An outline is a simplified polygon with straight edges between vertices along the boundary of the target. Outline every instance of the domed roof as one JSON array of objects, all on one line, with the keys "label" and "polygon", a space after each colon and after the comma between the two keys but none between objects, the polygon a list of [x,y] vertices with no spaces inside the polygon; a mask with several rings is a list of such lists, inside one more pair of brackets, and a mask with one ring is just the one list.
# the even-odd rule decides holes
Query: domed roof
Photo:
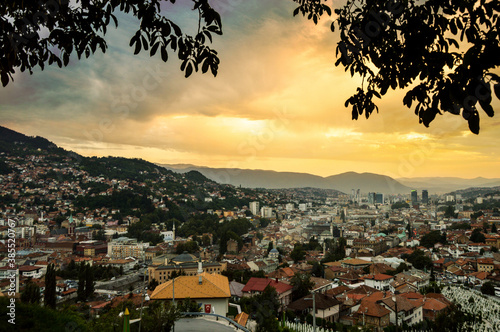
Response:
[{"label": "domed roof", "polygon": [[194,255],[190,254],[186,251],[183,252],[183,253],[179,255],[172,259],[173,262],[181,263],[196,262],[197,260],[197,259]]},{"label": "domed roof", "polygon": [[274,248],[270,250],[270,253],[278,253],[280,252],[276,249]]}]

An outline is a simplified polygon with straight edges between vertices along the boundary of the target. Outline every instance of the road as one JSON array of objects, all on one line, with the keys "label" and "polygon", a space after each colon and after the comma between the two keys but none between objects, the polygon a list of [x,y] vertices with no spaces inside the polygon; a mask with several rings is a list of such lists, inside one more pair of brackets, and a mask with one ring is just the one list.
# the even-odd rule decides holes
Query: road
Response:
[{"label": "road", "polygon": [[[138,282],[141,278],[144,273],[144,269],[137,271],[132,271],[127,274],[120,276],[114,280],[102,281],[98,281],[94,284],[96,289],[120,289],[128,292],[128,288],[130,284],[134,284]],[[139,287],[134,287],[137,288]]]}]

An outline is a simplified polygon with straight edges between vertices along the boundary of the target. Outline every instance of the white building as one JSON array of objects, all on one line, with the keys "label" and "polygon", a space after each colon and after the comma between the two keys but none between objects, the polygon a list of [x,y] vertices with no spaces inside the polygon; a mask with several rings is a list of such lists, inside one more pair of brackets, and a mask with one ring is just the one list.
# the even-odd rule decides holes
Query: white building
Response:
[{"label": "white building", "polygon": [[273,211],[271,207],[270,207],[265,206],[261,208],[260,213],[261,217],[266,218],[272,218],[273,216]]},{"label": "white building", "polygon": [[38,279],[42,277],[42,267],[38,266],[24,265],[19,267],[19,272],[20,276],[26,277],[29,278],[34,278]]},{"label": "white building", "polygon": [[397,322],[400,327],[405,323],[409,326],[419,323],[423,321],[423,302],[411,301],[400,295],[396,295],[396,304],[392,298],[393,297],[388,297],[381,300],[380,304],[386,308],[390,310],[390,321],[392,324],[396,324],[396,306],[397,308]]},{"label": "white building", "polygon": [[218,314],[224,316],[228,313],[229,300],[231,297],[229,282],[227,277],[222,275],[204,272],[194,276],[181,276],[157,286],[151,295],[151,299],[156,300],[176,301],[181,301],[187,298],[197,302],[202,308],[202,312]]},{"label": "white building", "polygon": [[374,288],[378,290],[386,291],[390,289],[390,285],[393,280],[394,282],[394,277],[389,275],[383,274],[378,274],[376,275],[370,275],[366,277],[365,278],[365,285]]},{"label": "white building", "polygon": [[108,256],[112,259],[124,259],[128,257],[132,257],[140,259],[144,259],[143,258],[145,254],[145,250],[149,247],[149,243],[136,242],[138,240],[126,237],[120,237],[108,243]]},{"label": "white building", "polygon": [[259,206],[259,202],[257,201],[253,201],[255,202],[250,202],[249,207],[249,208],[253,215],[258,215],[260,211]]}]

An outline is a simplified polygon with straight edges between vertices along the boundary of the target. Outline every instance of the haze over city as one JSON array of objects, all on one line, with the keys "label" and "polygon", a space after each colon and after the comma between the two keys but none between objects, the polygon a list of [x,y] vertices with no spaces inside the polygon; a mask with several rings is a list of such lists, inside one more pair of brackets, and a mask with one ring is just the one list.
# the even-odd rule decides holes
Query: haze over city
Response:
[{"label": "haze over city", "polygon": [[[160,164],[191,164],[211,167],[263,169],[309,173],[324,176],[350,171],[378,173],[394,177],[453,176],[466,178],[483,177],[498,177],[500,134],[498,117],[489,118],[481,111],[481,133],[473,135],[462,118],[448,114],[439,117],[427,128],[418,123],[418,117],[402,104],[403,91],[390,91],[379,104],[380,113],[352,122],[350,109],[344,107],[345,100],[354,93],[361,80],[334,66],[337,37],[329,28],[331,19],[324,18],[316,27],[312,22],[291,15],[295,5],[290,1],[275,1],[265,6],[255,0],[227,2],[217,10],[222,14],[224,35],[214,38],[214,47],[219,53],[221,61],[217,77],[196,73],[186,79],[180,69],[176,54],[171,53],[167,64],[145,52],[135,55],[128,42],[138,26],[135,19],[121,16],[119,28],[108,31],[108,51],[104,54],[99,52],[87,59],[72,58],[68,68],[47,67],[44,72],[16,73],[13,83],[0,90],[2,125],[26,134],[46,137],[60,146],[86,156],[113,156],[136,157]],[[196,28],[196,12],[186,11],[191,1],[181,1],[180,5],[171,6],[176,19],[189,32]],[[500,103],[495,99],[494,106],[499,109]]]}]

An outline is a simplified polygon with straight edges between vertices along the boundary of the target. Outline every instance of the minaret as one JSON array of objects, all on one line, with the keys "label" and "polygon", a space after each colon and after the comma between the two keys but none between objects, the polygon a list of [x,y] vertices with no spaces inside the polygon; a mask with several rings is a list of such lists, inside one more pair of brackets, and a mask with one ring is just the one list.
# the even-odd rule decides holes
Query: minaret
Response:
[{"label": "minaret", "polygon": [[201,286],[202,282],[202,277],[201,275],[203,272],[202,264],[201,255],[198,263],[198,268],[197,273],[199,277],[199,283]]},{"label": "minaret", "polygon": [[333,239],[333,221],[331,221],[330,226],[330,233]]},{"label": "minaret", "polygon": [[175,221],[173,221],[173,227],[172,232],[173,230],[173,234],[172,237],[174,241],[175,239]]},{"label": "minaret", "polygon": [[72,215],[72,211],[70,214],[69,221],[68,232],[70,235],[74,233],[75,226],[74,221]]}]

